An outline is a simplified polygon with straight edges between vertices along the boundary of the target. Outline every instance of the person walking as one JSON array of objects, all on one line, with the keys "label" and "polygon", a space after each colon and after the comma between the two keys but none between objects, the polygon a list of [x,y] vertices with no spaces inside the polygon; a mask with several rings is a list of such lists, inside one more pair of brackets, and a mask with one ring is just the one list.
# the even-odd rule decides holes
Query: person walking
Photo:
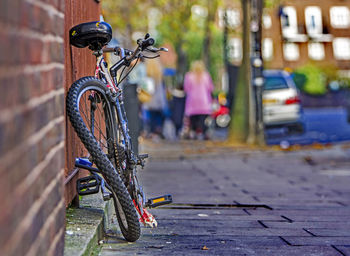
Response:
[{"label": "person walking", "polygon": [[172,97],[172,99],[170,103],[171,115],[171,119],[175,127],[175,135],[178,139],[179,138],[181,134],[181,130],[183,127],[183,123],[185,107],[185,101],[186,97],[185,93],[183,89],[183,85],[182,83],[176,88],[175,88],[171,91]]},{"label": "person walking", "polygon": [[166,91],[164,86],[163,77],[163,71],[162,66],[159,59],[150,59],[146,61],[146,69],[147,77],[153,84],[154,89],[153,90],[150,101],[144,103],[143,106],[144,110],[148,113],[149,128],[149,132],[151,137],[163,137],[162,131],[165,118],[165,113],[167,109],[168,105],[166,97]]},{"label": "person walking", "polygon": [[203,62],[199,60],[192,63],[190,71],[186,73],[184,81],[184,90],[186,94],[185,115],[189,117],[190,121],[190,138],[195,138],[199,139],[208,138],[206,132],[207,128],[205,124],[205,120],[207,116],[211,114],[212,110],[212,94],[214,87],[211,76],[206,70]]}]

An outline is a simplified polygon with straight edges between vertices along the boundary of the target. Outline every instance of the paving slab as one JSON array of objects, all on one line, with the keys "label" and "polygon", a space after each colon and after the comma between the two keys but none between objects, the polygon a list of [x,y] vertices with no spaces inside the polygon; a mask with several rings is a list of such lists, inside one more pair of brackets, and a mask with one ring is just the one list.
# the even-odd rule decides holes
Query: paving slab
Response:
[{"label": "paving slab", "polygon": [[343,255],[350,255],[350,246],[335,246],[335,248],[341,252],[342,252]]},{"label": "paving slab", "polygon": [[288,237],[284,236],[283,239],[291,245],[294,246],[301,246],[308,245],[306,246],[326,245],[333,245],[338,246],[336,245],[345,246],[350,246],[350,238],[349,236],[345,237],[332,237],[334,236],[326,237]]},{"label": "paving slab", "polygon": [[348,234],[349,234],[350,226],[350,220],[346,222],[336,221],[315,222],[289,222],[285,220],[283,221],[261,221],[263,224],[269,228],[284,228],[289,229],[298,228],[313,229],[311,228],[327,229],[331,229],[329,230],[336,229],[344,229],[348,230]]}]

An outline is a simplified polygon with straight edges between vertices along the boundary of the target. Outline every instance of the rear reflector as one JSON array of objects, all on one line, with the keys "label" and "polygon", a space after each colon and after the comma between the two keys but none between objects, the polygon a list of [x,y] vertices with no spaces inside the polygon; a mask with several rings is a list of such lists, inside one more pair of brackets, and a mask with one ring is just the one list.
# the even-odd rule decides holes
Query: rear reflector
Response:
[{"label": "rear reflector", "polygon": [[286,105],[293,104],[301,103],[300,102],[300,100],[298,96],[296,96],[294,97],[288,98],[285,102]]}]

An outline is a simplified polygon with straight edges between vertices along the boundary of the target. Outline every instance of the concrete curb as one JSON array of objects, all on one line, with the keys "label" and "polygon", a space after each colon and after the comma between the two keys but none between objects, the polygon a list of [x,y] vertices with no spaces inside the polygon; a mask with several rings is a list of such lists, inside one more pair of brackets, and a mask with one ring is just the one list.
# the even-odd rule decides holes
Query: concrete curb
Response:
[{"label": "concrete curb", "polygon": [[105,229],[108,225],[111,201],[104,202],[100,193],[82,197],[79,208],[68,208],[66,211],[66,226],[65,239],[64,256],[75,256],[98,255],[100,250],[99,245],[99,241],[103,239]]}]

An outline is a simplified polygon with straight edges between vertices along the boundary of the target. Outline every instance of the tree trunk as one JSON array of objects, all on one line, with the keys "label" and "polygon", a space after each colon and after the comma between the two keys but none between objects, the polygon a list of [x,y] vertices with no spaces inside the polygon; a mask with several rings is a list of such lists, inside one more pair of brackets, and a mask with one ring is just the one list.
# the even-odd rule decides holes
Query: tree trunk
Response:
[{"label": "tree trunk", "polygon": [[202,54],[203,56],[203,60],[208,70],[210,69],[210,48],[212,40],[211,25],[211,24],[215,23],[215,16],[217,11],[218,5],[218,1],[216,0],[207,0],[207,7],[208,13],[206,21],[205,29],[205,33],[203,43],[203,50]]},{"label": "tree trunk", "polygon": [[250,86],[251,76],[250,53],[250,0],[241,0],[242,5],[243,17],[243,57],[242,62],[239,73],[238,81],[235,94],[235,100],[233,101],[232,122],[230,129],[230,135],[229,139],[238,142],[242,143],[246,143],[248,138],[250,126],[249,127],[250,115]]},{"label": "tree trunk", "polygon": [[178,58],[177,59],[177,76],[176,78],[177,86],[179,85],[183,85],[183,81],[185,73],[186,73],[187,69],[186,62],[187,64],[187,58],[186,54],[182,48],[182,42],[180,42],[180,43],[175,46],[177,47],[175,47]]}]

